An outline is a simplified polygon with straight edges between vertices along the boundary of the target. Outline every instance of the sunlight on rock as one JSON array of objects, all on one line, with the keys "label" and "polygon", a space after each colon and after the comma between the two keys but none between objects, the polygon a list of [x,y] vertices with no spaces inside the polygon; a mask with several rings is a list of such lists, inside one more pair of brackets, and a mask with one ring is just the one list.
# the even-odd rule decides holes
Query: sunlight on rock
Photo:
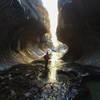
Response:
[{"label": "sunlight on rock", "polygon": [[56,34],[56,31],[58,23],[58,0],[42,0],[43,4],[43,5],[46,9],[48,12],[50,23],[50,29],[52,36],[52,40],[54,47],[57,47],[59,45]]},{"label": "sunlight on rock", "polygon": [[63,54],[65,52],[62,52],[62,50],[59,52],[58,52],[60,48],[64,48],[62,49],[65,50],[62,43],[61,43],[57,40],[56,29],[57,31],[58,19],[58,0],[42,0],[43,5],[46,9],[48,13],[50,22],[50,30],[52,37],[51,37],[53,44],[54,48],[56,52],[52,52],[51,61],[51,63],[49,67],[50,71],[49,76],[49,81],[51,82],[56,81],[56,72],[58,68],[62,63],[62,60],[61,62],[60,58]]}]

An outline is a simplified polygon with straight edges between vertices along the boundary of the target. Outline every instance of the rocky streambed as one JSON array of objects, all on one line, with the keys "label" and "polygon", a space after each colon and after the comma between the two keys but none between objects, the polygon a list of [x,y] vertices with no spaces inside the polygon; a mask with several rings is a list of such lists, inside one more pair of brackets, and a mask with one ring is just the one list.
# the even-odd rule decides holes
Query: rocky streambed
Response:
[{"label": "rocky streambed", "polygon": [[[91,66],[83,66],[78,64],[72,63],[63,64],[57,71],[57,81],[55,82],[50,82],[48,81],[48,77],[49,69],[45,69],[45,62],[42,58],[41,60],[35,61],[30,64],[25,65],[23,64],[17,65],[6,71],[1,71],[0,74],[0,100],[84,100],[84,99],[86,100],[90,94],[90,92],[86,85],[87,81],[95,79],[99,79],[100,73],[100,68],[95,67]],[[90,100],[92,99],[87,99]]]}]

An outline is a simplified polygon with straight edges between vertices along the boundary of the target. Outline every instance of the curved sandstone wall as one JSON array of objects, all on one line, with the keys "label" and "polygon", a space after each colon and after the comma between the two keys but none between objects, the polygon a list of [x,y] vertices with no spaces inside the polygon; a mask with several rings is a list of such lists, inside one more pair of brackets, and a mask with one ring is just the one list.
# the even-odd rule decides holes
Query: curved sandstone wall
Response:
[{"label": "curved sandstone wall", "polygon": [[[87,64],[100,65],[100,52],[99,54],[100,48],[100,5],[100,1],[98,0],[63,0],[62,6],[60,3],[59,6],[59,17],[58,34],[58,39],[63,42],[67,44],[69,46],[69,50],[67,58],[69,58],[69,55],[73,56],[72,57],[72,58],[79,59],[82,63]],[[62,0],[58,0],[60,1]]]},{"label": "curved sandstone wall", "polygon": [[[6,62],[12,63],[17,62],[18,58],[20,58],[21,62],[24,60],[27,62],[28,61],[25,57],[31,58],[34,59],[34,56],[31,56],[34,54],[31,54],[36,45],[38,47],[36,48],[45,49],[42,47],[44,43],[44,38],[46,33],[49,33],[49,28],[50,28],[48,16],[47,11],[43,8],[41,0],[0,0],[0,63],[10,65]],[[21,59],[22,55],[24,57]]]}]

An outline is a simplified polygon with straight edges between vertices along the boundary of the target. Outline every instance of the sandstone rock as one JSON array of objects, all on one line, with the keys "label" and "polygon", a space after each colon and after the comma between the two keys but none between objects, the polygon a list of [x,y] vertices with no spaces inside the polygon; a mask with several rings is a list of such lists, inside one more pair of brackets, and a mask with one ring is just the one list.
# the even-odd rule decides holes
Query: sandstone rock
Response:
[{"label": "sandstone rock", "polygon": [[[46,32],[47,33],[49,33],[49,21],[47,11],[43,8],[41,0],[4,0],[0,0],[0,37],[0,69],[4,70],[2,69],[5,67],[1,68],[1,67],[6,65],[7,67],[5,68],[9,68],[9,66],[14,65],[17,63],[26,63],[30,62],[35,59],[36,59],[38,54],[36,55],[35,56],[36,51],[38,52],[39,49],[43,50],[45,49],[47,45],[46,41],[44,41]],[[35,48],[36,50],[32,50]],[[45,43],[45,47],[44,45]],[[34,51],[35,53],[33,53]]]},{"label": "sandstone rock", "polygon": [[77,59],[81,58],[81,60],[77,62],[79,62],[85,64],[90,64],[99,66],[100,64],[100,52],[99,54],[100,48],[100,33],[99,35],[100,29],[100,9],[99,4],[100,6],[100,1],[98,0],[67,0],[71,2],[68,2],[64,3],[63,7],[59,7],[61,8],[59,11],[59,17],[58,34],[58,39],[63,42],[67,44],[69,47],[69,52],[67,57],[68,59],[70,55],[72,60],[74,57],[74,60]]}]

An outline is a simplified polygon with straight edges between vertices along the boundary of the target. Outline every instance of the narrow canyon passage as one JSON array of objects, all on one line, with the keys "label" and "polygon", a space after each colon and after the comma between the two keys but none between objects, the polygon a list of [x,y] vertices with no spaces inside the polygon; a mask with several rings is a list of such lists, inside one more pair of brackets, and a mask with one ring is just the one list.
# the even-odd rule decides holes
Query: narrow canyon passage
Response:
[{"label": "narrow canyon passage", "polygon": [[[65,46],[59,41],[58,41],[57,37],[57,33],[58,19],[58,0],[42,0],[43,5],[46,10],[47,10],[50,23],[50,28],[51,38],[55,51],[56,52],[52,52],[51,57],[51,64],[49,66],[50,70],[49,77],[49,81],[52,81],[50,82],[55,81],[56,81],[56,72],[59,66],[61,66],[62,62],[61,64],[60,57],[61,57],[65,54],[63,53],[66,53],[67,49],[68,49],[66,45],[66,49]],[[59,49],[60,49],[60,50],[56,50]],[[61,50],[62,49],[62,52]]]},{"label": "narrow canyon passage", "polygon": [[[99,82],[100,84],[100,33],[100,4],[100,0],[1,0],[0,3],[0,45],[0,68],[4,68],[6,64],[7,66],[6,70],[0,70],[0,100],[100,100],[100,93],[98,92],[100,89]],[[48,45],[48,41],[53,43],[53,47]],[[50,35],[52,36],[49,39],[48,36]]]}]

